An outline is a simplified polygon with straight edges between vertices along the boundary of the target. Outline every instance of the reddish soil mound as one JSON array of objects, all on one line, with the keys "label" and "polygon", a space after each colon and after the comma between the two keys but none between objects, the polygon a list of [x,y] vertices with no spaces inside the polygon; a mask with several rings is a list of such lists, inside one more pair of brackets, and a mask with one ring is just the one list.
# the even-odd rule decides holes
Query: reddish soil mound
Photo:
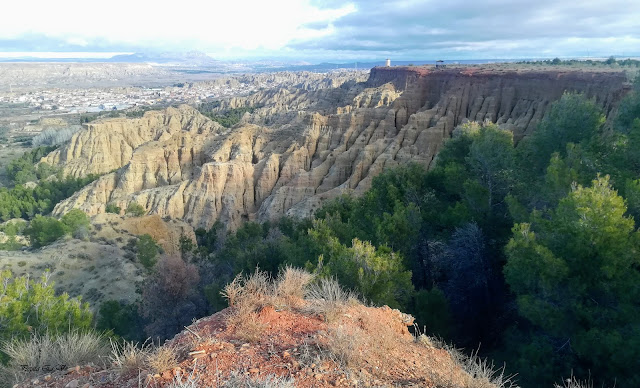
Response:
[{"label": "reddish soil mound", "polygon": [[[193,385],[180,385],[187,387],[232,387],[246,386],[239,382],[281,378],[289,383],[277,386],[294,386],[298,387],[397,386],[433,387],[438,386],[465,387],[471,379],[445,350],[433,347],[427,339],[418,342],[406,327],[413,323],[412,317],[387,307],[375,308],[352,303],[322,315],[310,312],[309,304],[302,302],[297,309],[277,309],[271,306],[263,307],[245,320],[231,319],[238,312],[230,308],[198,321],[163,346],[173,348],[178,358],[178,364],[164,371],[134,371],[124,374],[113,366],[102,368],[93,366],[77,367],[23,383],[17,387],[168,387],[180,377],[192,377],[198,381]],[[247,341],[248,334],[256,334],[253,341]]]}]

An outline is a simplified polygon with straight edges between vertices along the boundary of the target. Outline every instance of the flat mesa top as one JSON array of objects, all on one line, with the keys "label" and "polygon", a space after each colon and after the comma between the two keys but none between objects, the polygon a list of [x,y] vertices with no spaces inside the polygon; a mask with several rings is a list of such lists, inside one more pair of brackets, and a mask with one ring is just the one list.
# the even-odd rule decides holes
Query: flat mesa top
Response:
[{"label": "flat mesa top", "polygon": [[451,64],[445,63],[446,67],[431,65],[405,66],[380,66],[372,68],[373,72],[383,73],[387,72],[410,73],[420,77],[430,75],[458,75],[479,77],[496,76],[508,77],[513,76],[531,78],[541,77],[546,78],[570,77],[590,79],[602,77],[608,79],[619,79],[623,82],[631,81],[640,70],[636,68],[626,68],[601,65],[592,66],[586,64],[582,66],[570,65],[541,65],[506,63],[496,64],[469,65]]}]

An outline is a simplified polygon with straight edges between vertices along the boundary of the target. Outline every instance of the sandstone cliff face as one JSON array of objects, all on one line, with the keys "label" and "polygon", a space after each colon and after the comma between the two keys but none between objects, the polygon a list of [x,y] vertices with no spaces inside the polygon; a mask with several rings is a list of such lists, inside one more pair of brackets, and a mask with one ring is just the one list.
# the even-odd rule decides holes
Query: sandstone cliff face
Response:
[{"label": "sandstone cliff face", "polygon": [[456,126],[467,120],[489,120],[513,131],[517,139],[530,133],[548,110],[551,103],[567,91],[582,92],[595,99],[608,112],[612,112],[624,91],[625,76],[619,73],[545,72],[475,72],[457,69],[436,71],[420,68],[374,68],[365,84],[342,80],[338,87],[308,88],[292,87],[261,91],[249,96],[223,101],[220,109],[249,106],[260,107],[232,129],[224,129],[189,107],[147,113],[142,119],[106,121],[90,125],[75,135],[69,144],[44,158],[47,162],[63,166],[65,173],[76,176],[110,172],[57,206],[53,213],[61,214],[77,206],[90,214],[103,213],[106,203],[114,203],[123,208],[135,201],[154,214],[182,219],[196,227],[210,227],[217,219],[233,229],[245,220],[268,220],[287,215],[308,216],[325,200],[349,191],[360,193],[370,187],[372,178],[386,168],[411,161],[429,166],[442,144]]}]

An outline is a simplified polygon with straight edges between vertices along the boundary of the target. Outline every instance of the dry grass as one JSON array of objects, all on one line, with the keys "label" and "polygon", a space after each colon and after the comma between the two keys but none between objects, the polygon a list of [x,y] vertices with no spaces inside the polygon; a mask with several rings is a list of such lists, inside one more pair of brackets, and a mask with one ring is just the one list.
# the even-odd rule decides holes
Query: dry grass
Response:
[{"label": "dry grass", "polygon": [[314,280],[314,276],[306,271],[293,267],[287,266],[280,272],[276,281],[276,286],[275,293],[277,298],[284,302],[289,306],[295,307],[299,307],[305,296],[305,291],[309,285]]},{"label": "dry grass", "polygon": [[267,273],[257,269],[255,273],[247,277],[241,274],[239,275],[223,289],[222,294],[228,300],[232,310],[227,318],[227,325],[234,329],[236,336],[243,340],[251,342],[259,340],[266,326],[258,320],[258,312],[261,308],[272,303],[274,298],[274,287],[273,282]]},{"label": "dry grass", "polygon": [[444,344],[443,348],[447,350],[453,360],[460,368],[466,372],[469,376],[464,388],[518,388],[514,375],[506,375],[504,366],[500,368],[496,368],[493,362],[479,356],[477,351],[473,351],[469,357],[458,349]]},{"label": "dry grass", "polygon": [[335,279],[330,279],[322,278],[317,282],[308,287],[306,294],[306,299],[308,303],[305,309],[308,313],[321,315],[325,317],[325,320],[329,322],[334,321],[341,312],[349,305],[360,303],[356,295],[352,292],[344,290]]},{"label": "dry grass", "polygon": [[146,363],[153,372],[159,374],[163,372],[174,368],[179,365],[177,356],[176,352],[172,347],[168,346],[162,346],[164,347],[159,347],[150,353],[147,357]]},{"label": "dry grass", "polygon": [[234,328],[235,335],[240,339],[250,342],[255,342],[259,340],[267,326],[259,320],[259,315],[256,311],[256,306],[247,302],[236,304],[236,305],[227,319],[227,325]]},{"label": "dry grass", "polygon": [[199,378],[196,374],[196,369],[194,369],[191,374],[183,376],[179,371],[175,376],[173,380],[167,388],[200,388],[199,382]]},{"label": "dry grass", "polygon": [[363,344],[367,341],[366,335],[361,329],[357,328],[348,329],[343,326],[339,326],[329,330],[326,346],[328,351],[334,356],[333,358],[345,367],[357,367],[363,364],[365,356],[362,351]]},{"label": "dry grass", "polygon": [[139,371],[147,369],[147,361],[151,352],[151,345],[147,343],[140,344],[126,341],[120,344],[111,340],[111,347],[112,349],[110,359],[113,365],[118,369],[121,374],[125,374],[132,371]]},{"label": "dry grass", "polygon": [[232,372],[230,377],[223,385],[224,387],[243,388],[295,388],[295,380],[290,378],[279,377],[275,375],[269,375],[265,377],[253,378],[246,377],[237,372]]},{"label": "dry grass", "polygon": [[275,296],[274,283],[268,273],[257,269],[254,273],[246,277],[242,274],[237,275],[232,282],[225,286],[221,294],[227,299],[230,306],[235,307],[245,304],[256,306],[263,306],[271,304]]},{"label": "dry grass", "polygon": [[[52,368],[59,369],[92,363],[101,364],[105,362],[109,353],[109,347],[103,336],[94,332],[82,332],[74,331],[57,336],[46,335],[35,335],[25,340],[14,340],[6,342],[2,345],[2,351],[8,355],[11,359],[5,367],[3,372],[13,377],[16,382],[40,374]],[[28,372],[22,367],[27,366]]]},{"label": "dry grass", "polygon": [[285,306],[294,307],[302,303],[308,284],[312,281],[313,276],[305,271],[286,266],[279,274],[275,280],[270,277],[268,273],[258,269],[252,274],[246,277],[240,274],[220,292],[228,301],[232,309],[227,319],[227,325],[235,329],[235,334],[241,339],[251,342],[259,340],[266,327],[259,319],[259,310],[266,306]]},{"label": "dry grass", "polygon": [[578,379],[574,376],[573,375],[565,380],[564,380],[562,385],[558,384],[554,384],[554,388],[593,388],[594,384],[590,377],[586,380],[583,381]]},{"label": "dry grass", "polygon": [[240,274],[234,278],[232,282],[226,285],[221,292],[221,295],[227,300],[230,307],[235,307],[238,303],[241,297],[243,290],[243,283],[244,277]]}]

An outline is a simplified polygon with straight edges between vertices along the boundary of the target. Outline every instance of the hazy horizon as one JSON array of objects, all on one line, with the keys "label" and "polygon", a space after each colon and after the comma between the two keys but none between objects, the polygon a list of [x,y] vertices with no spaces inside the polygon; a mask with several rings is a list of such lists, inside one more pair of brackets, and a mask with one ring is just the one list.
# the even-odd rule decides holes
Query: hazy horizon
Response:
[{"label": "hazy horizon", "polygon": [[3,58],[18,53],[63,55],[69,53],[98,56],[111,53],[202,51],[219,60],[273,60],[318,62],[337,61],[374,61],[388,57],[400,60],[447,58],[453,60],[478,59],[561,58],[624,56],[640,56],[640,39],[636,22],[640,16],[640,3],[621,0],[585,1],[575,4],[544,0],[538,2],[493,0],[471,3],[461,0],[442,2],[427,0],[393,0],[374,5],[364,0],[341,1],[331,0],[293,0],[218,2],[203,3],[193,0],[183,0],[179,18],[155,2],[115,0],[104,6],[88,6],[81,0],[62,0],[57,2],[38,1],[5,4],[5,15],[15,15],[0,24],[0,54]]}]

